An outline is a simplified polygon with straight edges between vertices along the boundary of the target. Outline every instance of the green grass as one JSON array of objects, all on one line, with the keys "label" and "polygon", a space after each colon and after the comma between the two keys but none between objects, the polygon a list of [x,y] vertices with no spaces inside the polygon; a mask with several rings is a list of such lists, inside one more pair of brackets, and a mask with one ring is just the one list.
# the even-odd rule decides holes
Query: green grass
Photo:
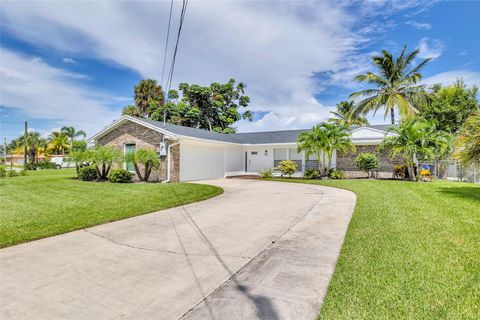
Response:
[{"label": "green grass", "polygon": [[311,183],[347,189],[356,192],[357,203],[326,298],[318,319],[478,319],[480,315],[480,186],[466,183],[444,182],[422,183],[395,181],[357,180],[315,181],[289,180],[293,182]]},{"label": "green grass", "polygon": [[104,223],[118,220],[209,198],[222,193],[222,189],[214,186],[184,183],[164,184],[154,183],[116,184],[105,182],[85,182],[74,179],[76,172],[72,169],[30,171],[28,176],[0,179],[0,248],[24,242],[55,235]]}]

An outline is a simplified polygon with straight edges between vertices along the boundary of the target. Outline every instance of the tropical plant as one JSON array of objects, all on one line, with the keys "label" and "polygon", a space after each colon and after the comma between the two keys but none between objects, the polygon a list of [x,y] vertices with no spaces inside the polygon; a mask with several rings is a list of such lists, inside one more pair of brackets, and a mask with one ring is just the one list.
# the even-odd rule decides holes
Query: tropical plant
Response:
[{"label": "tropical plant", "polygon": [[319,177],[320,176],[320,172],[318,170],[311,168],[310,169],[306,169],[304,172],[304,176],[303,174],[304,179],[315,179]]},{"label": "tropical plant", "polygon": [[72,126],[69,127],[65,126],[61,128],[61,132],[62,132],[69,138],[70,142],[70,151],[72,152],[74,149],[74,142],[75,138],[82,136],[82,137],[86,137],[86,133],[82,130],[76,131],[76,129]]},{"label": "tropical plant", "polygon": [[122,115],[132,116],[136,117],[140,117],[141,116],[138,109],[135,105],[128,105],[122,109]]},{"label": "tropical plant", "polygon": [[97,169],[97,167],[95,166],[88,166],[81,168],[78,173],[78,178],[83,181],[91,181],[98,180]]},{"label": "tropical plant", "polygon": [[345,179],[346,177],[346,175],[344,171],[334,168],[329,171],[328,177],[332,179]]},{"label": "tropical plant", "polygon": [[164,94],[161,86],[157,82],[156,80],[150,79],[142,79],[134,88],[135,103],[138,115],[142,117],[148,117],[160,107],[164,104]]},{"label": "tropical plant", "polygon": [[68,158],[67,159],[68,162],[74,162],[75,164],[76,172],[78,177],[80,166],[84,163],[88,162],[91,157],[91,151],[86,150],[84,151],[77,151],[71,152]]},{"label": "tropical plant", "polygon": [[[27,156],[28,160],[27,162],[33,165],[38,161],[38,157],[39,153],[46,151],[47,141],[46,139],[42,138],[39,132],[28,132],[24,134],[17,138],[12,140],[9,145],[8,149],[13,151],[13,153],[23,153],[26,146],[27,152]],[[28,164],[26,162],[25,166]]]},{"label": "tropical plant", "polygon": [[394,177],[397,178],[404,180],[407,176],[408,178],[408,169],[406,165],[395,165],[394,168]]},{"label": "tropical plant", "polygon": [[336,105],[337,110],[329,112],[335,117],[328,119],[329,122],[341,125],[359,125],[364,126],[369,124],[367,119],[359,111],[355,109],[355,105],[353,101],[342,101]]},{"label": "tropical plant", "polygon": [[49,140],[48,147],[51,152],[64,155],[66,149],[70,148],[70,144],[68,142],[68,137],[66,133],[62,132],[53,131],[49,136]]},{"label": "tropical plant", "polygon": [[[148,181],[149,178],[153,169],[158,169],[160,166],[160,160],[157,152],[151,149],[143,148],[139,148],[133,152],[126,154],[125,159],[126,162],[130,162],[134,163],[135,172],[140,181]],[[143,175],[140,169],[140,164],[143,168]]]},{"label": "tropical plant", "polygon": [[17,177],[18,175],[17,171],[15,170],[10,170],[8,173],[8,177]]},{"label": "tropical plant", "polygon": [[50,161],[44,160],[42,161],[41,161],[36,164],[36,168],[41,169],[54,169],[56,168],[56,164]]},{"label": "tropical plant", "polygon": [[393,158],[399,155],[402,156],[408,168],[408,175],[411,180],[415,180],[414,167],[415,163],[419,160],[425,161],[429,161],[439,156],[447,153],[451,147],[451,139],[450,135],[442,131],[438,131],[434,122],[419,118],[400,122],[400,125],[391,127],[386,131],[395,133],[396,135],[387,137],[380,146],[381,149],[386,149],[390,150],[390,157]]},{"label": "tropical plant", "polygon": [[110,146],[104,146],[98,145],[93,149],[89,153],[88,161],[92,163],[95,167],[98,181],[103,181],[107,180],[109,172],[113,163],[117,163],[118,164],[122,162],[123,158],[120,150]]},{"label": "tropical plant", "polygon": [[480,164],[480,111],[468,117],[466,121],[462,127],[460,134],[456,142],[456,151],[454,155],[460,162],[464,166],[475,164]]},{"label": "tropical plant", "polygon": [[376,155],[372,153],[363,153],[359,155],[358,155],[355,160],[356,165],[359,169],[363,170],[367,173],[367,177],[370,177],[370,170],[375,169],[379,167],[379,161]]},{"label": "tropical plant", "polygon": [[480,111],[479,106],[479,102],[477,98],[478,92],[478,88],[474,86],[468,89],[463,79],[459,79],[452,85],[443,87],[439,84],[433,86],[432,91],[432,102],[421,106],[419,115],[428,120],[430,119],[435,121],[437,129],[451,133],[455,133],[459,131],[462,125],[470,115]]},{"label": "tropical plant", "polygon": [[378,74],[370,72],[354,77],[357,81],[373,85],[375,87],[350,94],[351,99],[363,98],[355,107],[353,114],[358,112],[365,114],[371,111],[375,112],[381,108],[385,108],[385,118],[390,112],[391,118],[391,123],[395,124],[395,108],[397,108],[401,117],[406,119],[410,118],[418,112],[417,107],[426,103],[430,100],[430,96],[426,89],[425,85],[419,85],[418,83],[422,78],[420,71],[428,62],[430,58],[425,59],[412,67],[412,64],[419,53],[419,48],[410,53],[406,54],[406,47],[405,45],[399,57],[395,59],[392,54],[385,50],[382,51],[382,55],[372,57],[373,65],[378,68]]},{"label": "tropical plant", "polygon": [[259,176],[262,178],[272,178],[273,176],[273,174],[274,170],[272,169],[264,169],[259,172]]},{"label": "tropical plant", "polygon": [[284,160],[279,162],[279,166],[278,167],[283,175],[288,175],[291,179],[291,175],[295,173],[297,171],[297,167],[298,167],[296,162],[291,160]]},{"label": "tropical plant", "polygon": [[5,167],[6,166],[0,166],[0,178],[2,178],[6,177],[7,173]]},{"label": "tropical plant", "polygon": [[111,171],[108,178],[110,182],[115,183],[130,183],[132,180],[132,173],[124,169],[116,169]]}]

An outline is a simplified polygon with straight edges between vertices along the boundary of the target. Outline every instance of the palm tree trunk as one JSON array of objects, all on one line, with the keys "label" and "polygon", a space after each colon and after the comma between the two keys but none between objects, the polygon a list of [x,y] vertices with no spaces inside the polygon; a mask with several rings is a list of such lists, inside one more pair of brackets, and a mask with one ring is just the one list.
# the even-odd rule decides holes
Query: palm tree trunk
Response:
[{"label": "palm tree trunk", "polygon": [[394,109],[395,108],[390,109],[391,120],[391,124],[393,125],[395,124],[395,120]]},{"label": "palm tree trunk", "polygon": [[137,163],[134,163],[135,172],[136,172],[137,176],[141,182],[142,180],[143,182],[143,178],[139,169]]}]

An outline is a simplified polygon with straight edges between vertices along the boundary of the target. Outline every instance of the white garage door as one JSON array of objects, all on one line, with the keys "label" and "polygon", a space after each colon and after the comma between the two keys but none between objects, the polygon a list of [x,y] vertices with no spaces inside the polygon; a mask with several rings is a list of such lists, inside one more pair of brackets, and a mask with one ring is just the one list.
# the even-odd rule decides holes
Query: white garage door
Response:
[{"label": "white garage door", "polygon": [[210,179],[223,178],[225,174],[224,165],[224,151],[222,147],[207,145],[192,145],[181,143],[180,146],[180,181],[203,180]]}]

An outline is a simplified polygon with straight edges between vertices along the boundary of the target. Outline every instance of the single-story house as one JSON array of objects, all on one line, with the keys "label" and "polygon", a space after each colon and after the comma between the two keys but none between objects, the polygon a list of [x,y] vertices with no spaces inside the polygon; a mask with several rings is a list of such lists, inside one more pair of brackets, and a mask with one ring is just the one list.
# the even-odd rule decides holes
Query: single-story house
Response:
[{"label": "single-story house", "polygon": [[[153,179],[172,182],[222,178],[230,176],[256,174],[263,169],[267,169],[277,166],[280,161],[289,159],[297,162],[299,170],[298,175],[302,174],[305,169],[319,167],[315,156],[306,157],[304,152],[297,152],[297,136],[309,129],[278,131],[224,134],[129,116],[122,116],[88,140],[96,144],[114,146],[126,153],[139,148],[151,148],[159,152],[162,164],[160,171]],[[352,126],[350,130],[352,140],[357,149],[357,153],[374,152],[378,155],[381,164],[379,171],[391,176],[394,164],[400,163],[399,159],[390,160],[386,151],[379,152],[376,148],[390,133],[385,132],[389,125],[371,125],[369,126]],[[334,154],[332,161],[332,167],[347,171],[350,175],[363,174],[357,171],[354,154]],[[122,164],[126,168],[133,171],[132,164]]]}]

